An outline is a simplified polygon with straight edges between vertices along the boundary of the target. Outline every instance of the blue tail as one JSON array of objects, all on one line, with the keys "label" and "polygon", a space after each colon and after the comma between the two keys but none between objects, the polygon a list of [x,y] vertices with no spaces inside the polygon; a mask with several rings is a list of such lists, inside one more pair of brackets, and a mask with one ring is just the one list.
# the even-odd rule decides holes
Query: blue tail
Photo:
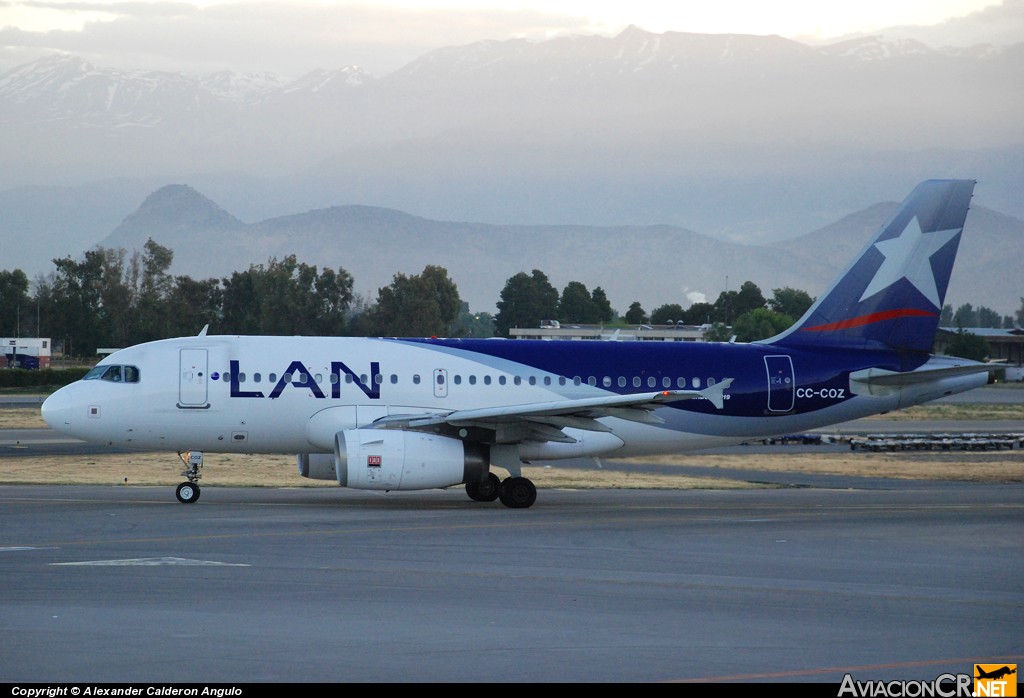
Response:
[{"label": "blue tail", "polygon": [[790,329],[763,342],[791,347],[881,347],[930,353],[975,182],[971,180],[928,180],[918,185],[905,200],[897,212],[838,279]]}]

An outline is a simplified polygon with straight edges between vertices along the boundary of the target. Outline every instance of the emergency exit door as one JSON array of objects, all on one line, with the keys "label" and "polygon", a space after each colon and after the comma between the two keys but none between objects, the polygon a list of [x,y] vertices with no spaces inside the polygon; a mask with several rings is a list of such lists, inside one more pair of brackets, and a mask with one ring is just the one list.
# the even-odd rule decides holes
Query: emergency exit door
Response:
[{"label": "emergency exit door", "polygon": [[774,355],[764,357],[767,372],[768,388],[768,410],[772,412],[787,412],[792,410],[795,404],[795,383],[793,367],[791,357],[787,355]]},{"label": "emergency exit door", "polygon": [[179,396],[178,407],[185,408],[204,408],[209,406],[208,399],[208,353],[206,349],[181,349],[179,360]]}]

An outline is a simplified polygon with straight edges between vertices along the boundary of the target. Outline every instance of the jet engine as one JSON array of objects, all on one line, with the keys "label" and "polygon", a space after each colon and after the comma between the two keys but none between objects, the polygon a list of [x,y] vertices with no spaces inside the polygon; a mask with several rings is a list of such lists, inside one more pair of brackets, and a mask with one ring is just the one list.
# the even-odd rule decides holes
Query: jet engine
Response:
[{"label": "jet engine", "polygon": [[298,454],[298,474],[313,479],[336,479],[339,485],[356,489],[395,490],[413,490],[442,488],[469,482],[479,482],[487,478],[489,461],[486,447],[443,436],[413,431],[374,429],[354,429],[338,432],[335,437],[335,454]]}]

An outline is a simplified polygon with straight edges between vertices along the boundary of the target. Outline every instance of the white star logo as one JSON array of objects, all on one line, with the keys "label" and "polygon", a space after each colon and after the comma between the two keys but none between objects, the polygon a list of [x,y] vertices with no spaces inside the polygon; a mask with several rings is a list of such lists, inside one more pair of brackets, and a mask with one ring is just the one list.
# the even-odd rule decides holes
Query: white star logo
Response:
[{"label": "white star logo", "polygon": [[898,237],[878,242],[874,246],[886,257],[860,298],[861,301],[905,278],[927,298],[935,307],[939,307],[941,303],[930,259],[933,254],[959,233],[959,229],[946,230],[923,233],[916,215]]}]

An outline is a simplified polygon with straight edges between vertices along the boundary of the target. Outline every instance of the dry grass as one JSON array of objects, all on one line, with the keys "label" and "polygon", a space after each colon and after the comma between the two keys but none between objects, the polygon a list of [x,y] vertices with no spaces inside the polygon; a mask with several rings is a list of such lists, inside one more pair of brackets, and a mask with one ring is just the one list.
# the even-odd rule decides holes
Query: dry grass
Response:
[{"label": "dry grass", "polygon": [[998,404],[940,403],[922,405],[867,418],[869,419],[894,421],[915,420],[927,421],[936,420],[981,420],[986,421],[1009,420],[1024,420],[1024,404]]},{"label": "dry grass", "polygon": [[0,410],[0,429],[14,429],[47,428],[48,425],[43,421],[39,408],[6,408]]},{"label": "dry grass", "polygon": [[[727,455],[697,453],[629,459],[607,459],[616,463],[654,463],[677,467],[678,473],[659,475],[608,470],[549,467],[525,467],[523,472],[542,488],[706,489],[749,488],[759,485],[729,478],[695,477],[687,475],[688,467],[899,478],[999,482],[1024,482],[1024,450],[980,452],[924,452],[904,453],[840,452],[823,448],[822,452],[793,451],[784,446],[776,446],[777,452]],[[95,484],[174,485],[182,480],[182,465],[174,453],[140,453],[75,456],[12,456],[0,458],[0,484]],[[207,454],[201,485],[276,487],[336,487],[335,482],[309,480],[299,476],[293,456],[261,455]],[[911,408],[877,418],[895,420],[1021,420],[1024,424],[1024,405],[987,405],[934,404]],[[0,409],[0,429],[46,428],[37,408]]]},{"label": "dry grass", "polygon": [[[181,473],[183,466],[174,453],[139,453],[135,454],[108,454],[88,456],[55,456],[7,457],[0,459],[0,484],[92,484],[175,485],[183,480]],[[549,488],[701,489],[744,488],[756,487],[749,483],[716,478],[688,477],[682,471],[677,475],[665,476],[600,470],[559,469],[555,467],[524,467],[524,474],[532,479],[538,487]],[[269,455],[206,454],[201,485],[272,487],[337,487],[334,481],[309,480],[298,475],[295,458],[290,456]]]},{"label": "dry grass", "polygon": [[[738,489],[763,486],[744,480],[737,480],[723,472],[723,477],[688,476],[689,467],[732,469],[750,471],[828,474],[869,477],[989,482],[1024,482],[1024,451],[976,452],[921,452],[896,454],[863,452],[788,453],[788,447],[778,445],[778,453],[752,453],[748,455],[688,454],[631,459],[608,459],[609,464],[654,463],[677,467],[678,472],[663,475],[595,468],[587,469],[529,466],[523,471],[539,488],[606,489]],[[82,484],[175,485],[182,480],[182,465],[174,453],[142,453],[81,456],[61,456],[5,457],[0,460],[0,484]],[[335,487],[335,482],[304,479],[298,475],[294,457],[274,455],[207,454],[201,484],[215,486],[290,487]]]}]

